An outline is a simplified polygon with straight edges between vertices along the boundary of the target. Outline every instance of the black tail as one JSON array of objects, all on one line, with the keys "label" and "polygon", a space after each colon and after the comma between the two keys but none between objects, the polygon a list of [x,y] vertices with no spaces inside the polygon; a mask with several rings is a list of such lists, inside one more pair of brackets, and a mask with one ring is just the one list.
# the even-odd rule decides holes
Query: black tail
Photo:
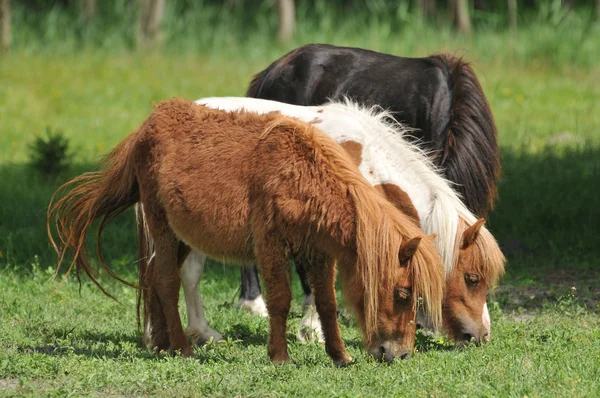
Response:
[{"label": "black tail", "polygon": [[265,69],[255,75],[252,80],[250,84],[246,93],[246,97],[257,98],[265,98],[273,99],[265,95],[265,89],[270,92],[271,81],[271,77],[275,77],[279,78],[281,77],[279,72],[280,68],[280,58],[271,64]]},{"label": "black tail", "polygon": [[444,169],[448,179],[458,184],[457,188],[467,206],[479,217],[486,217],[488,212],[493,206],[497,191],[497,185],[501,172],[500,157],[497,139],[497,130],[491,110],[482,89],[472,68],[466,61],[449,54],[443,54],[432,57],[438,60],[443,68],[448,71],[450,79],[449,83],[452,94],[452,102],[450,110],[450,121],[447,133],[446,143],[443,148],[439,163]]},{"label": "black tail", "polygon": [[263,85],[270,71],[274,66],[277,61],[268,66],[269,67],[256,74],[253,78],[250,84],[246,93],[246,97],[259,98],[259,96]]},{"label": "black tail", "polygon": [[[294,65],[297,56],[305,51],[306,45],[291,51],[273,62],[265,69],[255,75],[252,80],[246,93],[247,97],[267,99],[285,102],[290,104],[295,103],[292,99],[297,97],[295,90]],[[273,85],[276,79],[277,83],[276,86]]]}]

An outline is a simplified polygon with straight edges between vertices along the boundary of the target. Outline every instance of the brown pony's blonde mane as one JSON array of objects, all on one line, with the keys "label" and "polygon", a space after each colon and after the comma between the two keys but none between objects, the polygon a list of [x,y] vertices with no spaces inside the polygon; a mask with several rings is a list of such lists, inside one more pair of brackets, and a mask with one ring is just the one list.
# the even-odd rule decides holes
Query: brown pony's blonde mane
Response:
[{"label": "brown pony's blonde mane", "polygon": [[[394,269],[398,266],[398,256],[403,240],[419,236],[423,237],[416,252],[409,263],[409,270],[412,281],[413,302],[415,307],[421,298],[428,316],[436,326],[440,326],[442,318],[441,303],[443,298],[444,280],[444,271],[440,256],[430,237],[424,235],[418,226],[405,214],[399,211],[385,199],[379,196],[369,195],[363,184],[350,185],[350,192],[356,205],[357,213],[357,227],[356,231],[358,261],[358,265],[372,264],[361,269],[366,291],[375,292],[377,284],[382,282],[391,283]],[[377,324],[378,295],[374,294],[366,294],[365,312],[366,330],[376,330]],[[388,291],[392,291],[388,284]]]},{"label": "brown pony's blonde mane", "polygon": [[[423,237],[409,265],[409,270],[412,281],[413,302],[415,307],[421,298],[427,314],[436,327],[441,325],[442,315],[441,303],[443,298],[444,280],[444,269],[439,254],[430,237],[425,235],[410,217],[397,209],[373,188],[362,176],[345,150],[328,136],[313,126],[298,121],[293,131],[303,131],[295,138],[306,137],[306,146],[312,149],[315,157],[327,165],[330,174],[346,186],[356,209],[356,234],[354,238],[356,242],[358,273],[362,279],[365,292],[365,328],[367,337],[377,330],[377,313],[379,305],[379,287],[383,284],[385,290],[392,294],[392,285],[394,271],[399,265],[399,251],[404,240],[419,236]],[[288,127],[293,119],[281,116],[269,124],[263,135],[264,138],[274,127],[284,124]]]},{"label": "brown pony's blonde mane", "polygon": [[[474,266],[474,271],[481,275],[487,281],[489,288],[494,288],[505,272],[505,258],[497,242],[487,228],[484,225],[480,230],[478,236],[473,243],[475,246],[473,253],[474,257],[471,266]],[[456,258],[455,263],[457,262],[464,233],[472,224],[467,222],[463,217],[459,217],[455,253]]]}]

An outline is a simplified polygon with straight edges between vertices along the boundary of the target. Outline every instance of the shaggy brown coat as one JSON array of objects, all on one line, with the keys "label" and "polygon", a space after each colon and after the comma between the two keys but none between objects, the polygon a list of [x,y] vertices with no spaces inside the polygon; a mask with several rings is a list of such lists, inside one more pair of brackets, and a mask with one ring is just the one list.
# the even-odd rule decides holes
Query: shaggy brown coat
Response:
[{"label": "shaggy brown coat", "polygon": [[[142,205],[156,254],[150,260],[149,304],[164,314],[169,349],[191,355],[192,351],[183,331],[177,307],[180,282],[178,269],[192,247],[216,258],[234,261],[257,260],[265,284],[270,321],[269,356],[276,363],[288,360],[285,329],[291,298],[287,263],[290,253],[304,251],[321,260],[308,272],[326,339],[326,350],[336,363],[346,363],[351,360],[346,352],[337,327],[334,282],[336,260],[343,280],[342,287],[350,304],[355,309],[369,346],[386,346],[394,357],[414,348],[414,312],[418,296],[422,298],[431,318],[440,323],[444,276],[441,261],[432,242],[409,217],[399,211],[365,181],[342,148],[315,127],[276,114],[260,115],[251,113],[218,111],[180,99],[160,103],[138,130],[129,136],[108,155],[104,170],[77,177],[59,189],[73,188],[56,203],[52,197],[48,215],[48,233],[59,254],[59,268],[68,247],[75,252],[69,269],[83,270],[105,293],[88,258],[84,236],[95,218],[103,217],[101,228],[116,215],[138,202]],[[49,229],[53,219],[58,233],[58,245],[53,239]],[[98,251],[102,267],[116,277],[103,262],[99,240]]]}]

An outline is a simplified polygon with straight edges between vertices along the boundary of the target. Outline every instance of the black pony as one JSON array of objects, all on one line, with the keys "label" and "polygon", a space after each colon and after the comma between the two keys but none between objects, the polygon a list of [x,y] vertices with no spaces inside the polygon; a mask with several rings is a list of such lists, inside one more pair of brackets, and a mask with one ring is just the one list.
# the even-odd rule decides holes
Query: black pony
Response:
[{"label": "black pony", "polygon": [[[393,112],[396,119],[415,128],[413,134],[432,155],[448,179],[454,182],[465,203],[477,216],[486,217],[497,193],[497,183],[500,173],[499,153],[496,128],[491,110],[474,72],[467,62],[450,54],[439,54],[424,58],[405,58],[361,49],[311,43],[289,52],[253,77],[246,96],[300,105],[320,105],[331,99],[350,98],[358,103],[378,105]],[[252,300],[260,294],[256,269],[242,270],[242,299]],[[305,292],[311,294],[304,276],[303,261],[298,258],[297,266]]]}]

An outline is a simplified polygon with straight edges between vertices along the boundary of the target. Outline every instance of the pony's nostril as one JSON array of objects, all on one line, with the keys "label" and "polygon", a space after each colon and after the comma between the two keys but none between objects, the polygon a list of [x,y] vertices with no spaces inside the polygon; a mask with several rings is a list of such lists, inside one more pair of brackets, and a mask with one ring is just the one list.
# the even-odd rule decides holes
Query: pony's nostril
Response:
[{"label": "pony's nostril", "polygon": [[477,346],[479,346],[481,341],[479,337],[477,337],[470,333],[464,333],[463,336],[463,340],[467,343],[473,343]]},{"label": "pony's nostril", "polygon": [[482,336],[481,341],[483,343],[488,343],[490,340],[489,335],[490,334],[486,333]]}]

